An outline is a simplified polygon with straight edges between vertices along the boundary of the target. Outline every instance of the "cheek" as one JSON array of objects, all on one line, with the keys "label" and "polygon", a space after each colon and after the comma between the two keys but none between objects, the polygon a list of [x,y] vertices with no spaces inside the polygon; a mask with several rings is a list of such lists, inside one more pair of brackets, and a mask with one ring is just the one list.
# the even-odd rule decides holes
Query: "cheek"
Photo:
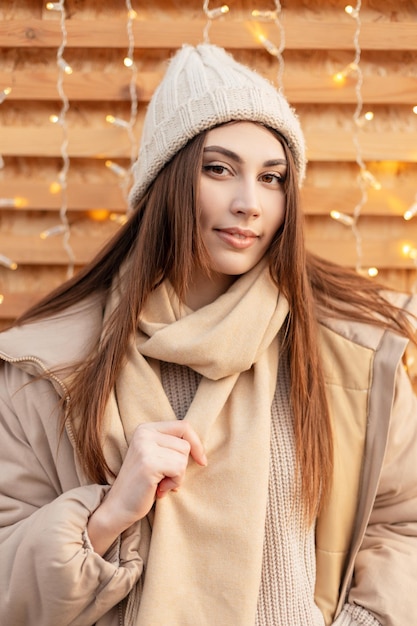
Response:
[{"label": "cheek", "polygon": [[272,203],[269,209],[269,224],[271,231],[276,232],[280,228],[284,221],[286,208],[285,197],[280,197]]},{"label": "cheek", "polygon": [[215,187],[206,185],[201,185],[199,199],[199,220],[202,228],[209,226],[212,221],[216,219],[216,217],[221,211],[223,202],[224,205],[224,199],[222,195]]}]

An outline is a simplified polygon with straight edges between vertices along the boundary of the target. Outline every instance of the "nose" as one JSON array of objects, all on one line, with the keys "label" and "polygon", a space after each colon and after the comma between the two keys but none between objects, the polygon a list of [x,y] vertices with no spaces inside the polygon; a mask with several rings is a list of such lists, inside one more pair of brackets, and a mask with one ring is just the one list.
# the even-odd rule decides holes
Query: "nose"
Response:
[{"label": "nose", "polygon": [[243,214],[248,217],[258,217],[261,211],[260,202],[256,188],[256,184],[251,181],[241,181],[238,185],[231,204],[231,210],[233,214]]}]

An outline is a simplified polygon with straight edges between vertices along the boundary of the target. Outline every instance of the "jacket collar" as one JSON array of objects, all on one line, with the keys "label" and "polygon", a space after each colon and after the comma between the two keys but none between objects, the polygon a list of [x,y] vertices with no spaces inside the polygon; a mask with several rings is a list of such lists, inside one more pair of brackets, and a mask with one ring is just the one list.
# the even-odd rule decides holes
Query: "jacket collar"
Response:
[{"label": "jacket collar", "polygon": [[42,374],[46,372],[59,371],[64,378],[70,372],[72,364],[83,359],[89,352],[100,336],[103,322],[104,293],[96,293],[73,306],[50,317],[12,328],[0,334],[0,358],[16,364],[30,374]]}]

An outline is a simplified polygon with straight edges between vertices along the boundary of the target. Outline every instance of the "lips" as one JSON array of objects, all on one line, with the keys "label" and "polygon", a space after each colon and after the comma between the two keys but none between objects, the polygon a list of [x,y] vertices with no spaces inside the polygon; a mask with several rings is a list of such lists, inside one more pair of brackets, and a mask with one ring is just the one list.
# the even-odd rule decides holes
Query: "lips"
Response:
[{"label": "lips", "polygon": [[244,229],[233,227],[234,228],[215,229],[215,232],[218,234],[219,238],[230,246],[236,249],[245,249],[253,245],[258,238],[258,235],[252,231],[248,229]]}]

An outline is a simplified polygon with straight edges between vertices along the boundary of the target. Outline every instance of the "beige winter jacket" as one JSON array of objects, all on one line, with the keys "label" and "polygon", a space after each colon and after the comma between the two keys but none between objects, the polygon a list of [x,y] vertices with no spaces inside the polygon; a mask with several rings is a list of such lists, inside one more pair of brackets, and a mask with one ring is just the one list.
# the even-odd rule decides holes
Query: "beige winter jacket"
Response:
[{"label": "beige winter jacket", "polygon": [[[88,517],[100,503],[108,487],[88,484],[76,460],[69,431],[60,438],[57,399],[66,392],[57,376],[34,380],[34,376],[53,370],[64,362],[80,360],[101,331],[103,302],[96,296],[56,317],[0,335],[0,460],[0,624],[10,626],[120,626],[123,622],[122,600],[141,576],[143,563],[140,554],[149,537],[139,537],[136,525],[129,529],[103,558],[94,553],[85,534]],[[405,340],[365,325],[334,322],[321,326],[321,347],[326,374],[327,390],[335,432],[335,473],[332,496],[317,525],[317,574],[316,599],[329,625],[339,613],[345,601],[358,604],[369,610],[383,626],[415,626],[417,622],[415,593],[417,586],[417,404],[401,362]]]}]

